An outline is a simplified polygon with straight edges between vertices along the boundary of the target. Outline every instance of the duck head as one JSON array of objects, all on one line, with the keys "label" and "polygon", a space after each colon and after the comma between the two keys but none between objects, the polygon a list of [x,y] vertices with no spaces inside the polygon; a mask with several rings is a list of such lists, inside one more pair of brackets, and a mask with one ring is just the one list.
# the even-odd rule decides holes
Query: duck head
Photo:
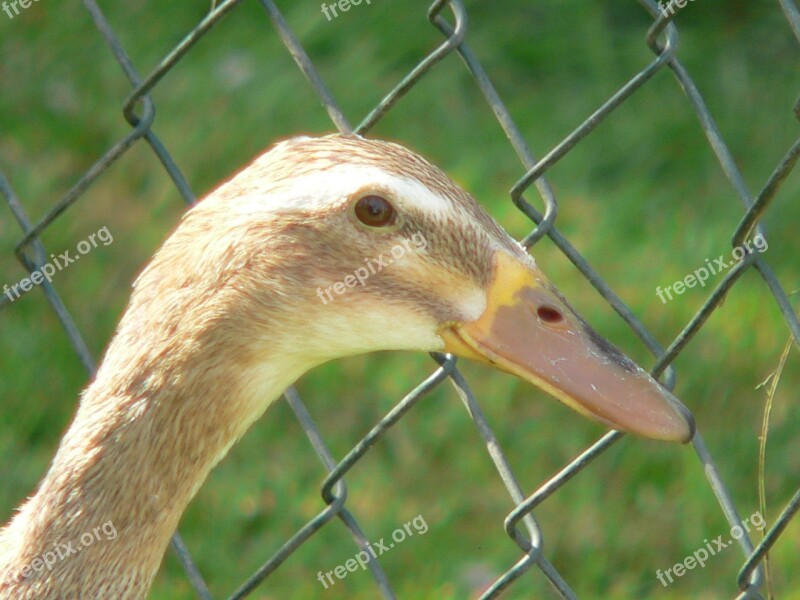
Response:
[{"label": "duck head", "polygon": [[[41,485],[0,533],[0,597],[31,599],[75,597],[145,597],[183,510],[213,467],[287,386],[309,369],[333,358],[380,350],[445,351],[494,366],[541,387],[576,410],[612,428],[662,440],[687,442],[695,430],[690,413],[651,377],[593,331],[566,302],[521,246],[508,236],[472,198],[427,161],[399,145],[352,136],[297,138],[277,145],[193,207],[138,278],[130,302],[93,382],[84,392],[76,415]],[[26,564],[102,524],[112,523],[119,535],[109,544],[94,544],[46,571],[25,574]]]},{"label": "duck head", "polygon": [[[225,287],[237,294],[235,305],[251,307],[243,320],[251,335],[269,341],[270,349],[305,370],[333,358],[379,350],[414,350],[447,352],[494,366],[535,384],[575,410],[611,428],[654,439],[688,442],[695,428],[690,412],[652,377],[594,331],[567,302],[519,243],[512,239],[471,197],[428,161],[399,145],[353,136],[334,135],[321,138],[295,138],[277,145],[195,207],[169,243],[178,248],[199,247],[198,263],[214,264],[230,273]],[[192,239],[181,244],[181,230]],[[203,248],[217,257],[202,256]],[[197,243],[205,235],[208,243]]]}]

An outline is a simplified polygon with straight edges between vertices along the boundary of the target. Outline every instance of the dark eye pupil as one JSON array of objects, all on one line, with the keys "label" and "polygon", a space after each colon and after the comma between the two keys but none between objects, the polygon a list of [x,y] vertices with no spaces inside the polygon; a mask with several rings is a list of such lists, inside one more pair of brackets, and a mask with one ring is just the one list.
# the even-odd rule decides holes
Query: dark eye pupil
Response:
[{"label": "dark eye pupil", "polygon": [[391,204],[381,196],[373,195],[368,195],[358,200],[355,206],[355,212],[356,216],[363,224],[374,227],[381,227],[391,225],[395,219],[395,211]]}]

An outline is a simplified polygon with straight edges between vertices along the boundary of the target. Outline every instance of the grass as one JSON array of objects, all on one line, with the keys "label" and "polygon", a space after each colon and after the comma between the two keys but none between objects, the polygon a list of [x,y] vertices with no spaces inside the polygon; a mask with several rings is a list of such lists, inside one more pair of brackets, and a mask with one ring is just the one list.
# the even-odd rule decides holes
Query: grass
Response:
[{"label": "grass", "polygon": [[[559,227],[665,346],[706,299],[709,289],[693,289],[664,305],[654,293],[728,250],[741,209],[678,86],[663,70],[547,173],[560,201]],[[582,598],[712,598],[733,594],[741,556],[731,548],[664,588],[654,572],[668,568],[728,529],[692,450],[626,438],[536,511],[550,559]],[[382,563],[399,597],[467,598],[477,583],[499,575],[520,557],[501,525],[512,505],[454,392],[444,385],[425,398],[348,475],[349,505],[374,541],[421,513],[430,527],[386,554]],[[119,110],[130,88],[79,2],[41,0],[11,21],[0,12],[0,164],[33,219],[43,215],[92,163],[129,129]],[[256,3],[243,3],[155,87],[156,131],[199,196],[277,139],[301,133],[328,133],[333,127]],[[634,5],[550,0],[539,2],[468,3],[470,42],[537,156],[545,154],[652,57],[644,42],[647,15]],[[207,481],[183,518],[181,529],[216,598],[226,595],[323,506],[318,491],[324,472],[286,406],[279,404],[249,433]],[[791,109],[797,92],[796,43],[776,8],[743,1],[701,0],[679,15],[680,57],[694,77],[752,190],[758,190],[798,133]],[[757,386],[778,366],[788,331],[769,292],[755,273],[747,273],[676,362],[679,395],[691,408],[743,516],[758,510],[758,439],[767,391]],[[120,160],[42,237],[48,250],[62,252],[105,225],[115,239],[57,277],[56,286],[94,354],[99,357],[126,303],[130,282],[184,211],[179,196],[152,154],[140,143]],[[35,488],[73,412],[87,376],[43,296],[37,291],[0,312],[0,514],[4,517]],[[429,157],[477,197],[512,234],[522,237],[532,226],[508,201],[508,191],[523,171],[459,59],[449,56],[412,90],[370,134],[401,141]],[[328,22],[315,2],[279,4],[349,118],[355,123],[441,39],[425,19],[426,3],[372,0]],[[604,432],[519,381],[473,365],[462,366],[525,490],[530,492]],[[335,455],[341,458],[395,402],[435,367],[425,356],[384,354],[326,364],[299,381],[299,388]],[[353,573],[326,592],[315,577],[352,557],[356,550],[342,526],[331,524],[310,540],[253,596],[259,598],[373,598],[376,591],[367,573]],[[138,70],[146,74],[208,10],[208,3],[133,2],[102,5]],[[791,352],[774,394],[764,482],[770,524],[796,487],[798,419],[791,400],[800,379],[797,352]],[[646,366],[654,364],[642,345],[547,239],[534,249],[537,260],[594,325]],[[798,288],[796,244],[800,186],[796,174],[785,185],[764,220],[770,245],[766,257],[789,291]],[[776,598],[800,598],[796,561],[800,527],[793,521],[771,554]],[[0,219],[0,283],[19,281],[25,274],[12,255],[20,233],[7,210]],[[169,552],[152,594],[154,598],[192,597],[177,559]],[[531,573],[509,589],[504,598],[552,597],[544,577]]]}]

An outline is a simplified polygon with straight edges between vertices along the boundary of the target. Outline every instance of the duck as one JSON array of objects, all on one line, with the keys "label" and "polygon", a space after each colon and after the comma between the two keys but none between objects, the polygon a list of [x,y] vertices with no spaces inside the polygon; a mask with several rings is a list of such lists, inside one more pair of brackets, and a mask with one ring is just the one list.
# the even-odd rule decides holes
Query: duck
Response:
[{"label": "duck", "polygon": [[[448,353],[489,365],[534,384],[578,412],[610,428],[652,439],[685,443],[694,435],[694,420],[688,409],[670,392],[587,324],[553,285],[523,246],[509,236],[476,200],[424,157],[397,143],[353,135],[337,134],[316,137],[296,137],[277,143],[187,211],[176,228],[134,282],[131,297],[93,380],[81,394],[77,411],[35,493],[17,509],[0,534],[0,599],[145,598],[184,510],[215,465],[291,384],[314,367],[337,358],[383,350]],[[111,523],[115,536],[97,536],[93,544],[80,545],[81,537]],[[42,569],[43,558],[58,551],[58,557]]]}]

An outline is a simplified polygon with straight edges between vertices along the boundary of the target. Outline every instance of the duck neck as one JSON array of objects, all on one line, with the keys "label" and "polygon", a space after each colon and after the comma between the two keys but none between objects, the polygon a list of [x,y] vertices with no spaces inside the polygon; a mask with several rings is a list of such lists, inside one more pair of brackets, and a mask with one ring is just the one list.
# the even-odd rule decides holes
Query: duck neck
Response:
[{"label": "duck neck", "polygon": [[166,325],[160,340],[142,340],[136,319],[127,319],[112,343],[97,377],[84,394],[76,417],[65,435],[49,471],[38,490],[0,534],[0,598],[145,597],[181,515],[211,469],[286,387],[305,370],[280,358],[273,360],[241,341],[245,338],[191,323],[192,332]]}]

